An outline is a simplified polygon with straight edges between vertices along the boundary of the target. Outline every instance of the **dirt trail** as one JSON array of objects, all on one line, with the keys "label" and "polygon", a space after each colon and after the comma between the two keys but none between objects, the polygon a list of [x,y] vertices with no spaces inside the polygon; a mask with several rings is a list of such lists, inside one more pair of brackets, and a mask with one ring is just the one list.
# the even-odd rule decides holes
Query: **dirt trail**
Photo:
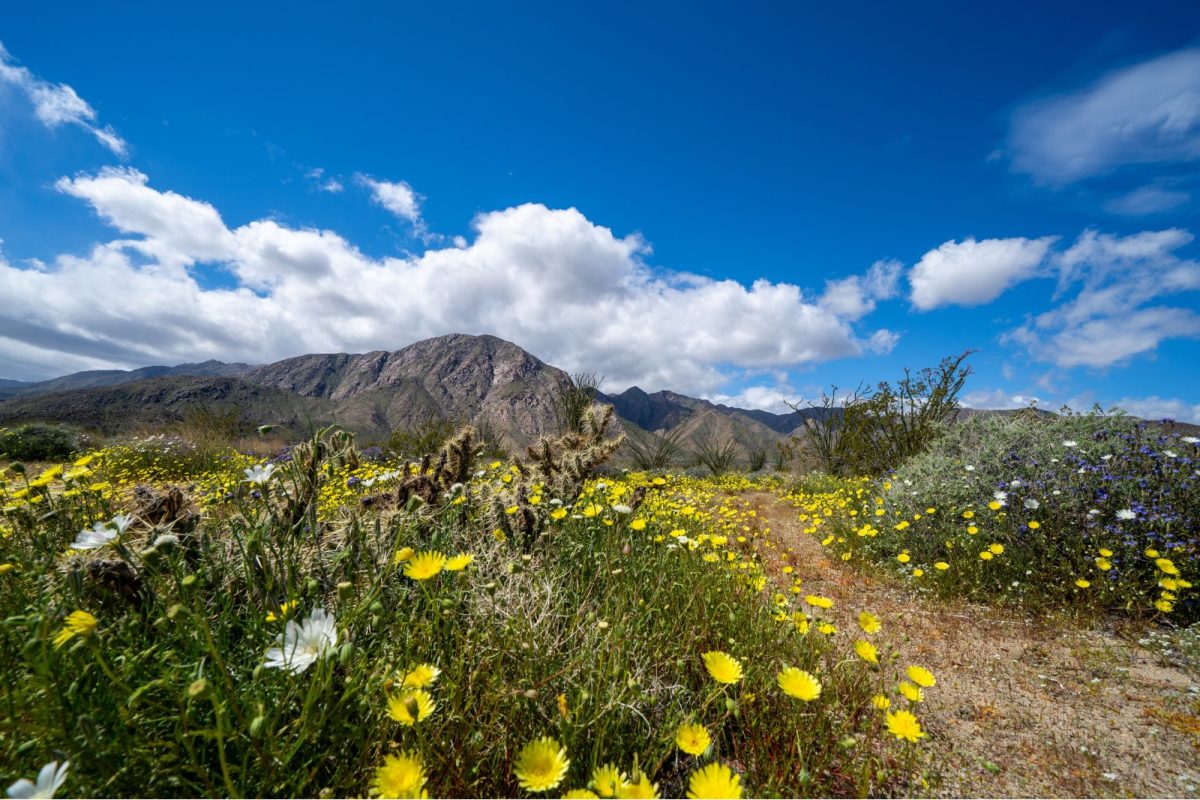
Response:
[{"label": "dirt trail", "polygon": [[[939,779],[929,789],[938,796],[977,797],[1028,796],[1200,796],[1200,679],[1158,664],[1153,655],[1106,633],[1042,624],[991,607],[924,599],[897,585],[867,577],[829,556],[814,536],[803,533],[796,511],[772,494],[747,495],[778,546],[791,551],[796,576],[802,578],[804,592],[828,596],[836,602],[830,611],[841,632],[857,631],[856,614],[865,608],[877,614],[885,625],[882,633],[903,655],[906,663],[919,663],[936,673],[938,685],[928,690],[919,715],[936,758],[932,769]],[[773,549],[762,556],[770,571],[788,584],[792,578],[780,572],[785,563]]]}]

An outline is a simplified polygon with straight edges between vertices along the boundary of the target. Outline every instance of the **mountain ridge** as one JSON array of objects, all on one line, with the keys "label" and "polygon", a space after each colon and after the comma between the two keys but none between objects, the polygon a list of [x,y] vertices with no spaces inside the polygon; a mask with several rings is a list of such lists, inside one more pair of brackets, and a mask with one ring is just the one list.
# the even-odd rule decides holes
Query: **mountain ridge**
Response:
[{"label": "mountain ridge", "polygon": [[[302,355],[263,365],[212,361],[135,369],[86,371],[35,383],[0,379],[0,425],[36,421],[63,422],[113,435],[184,423],[194,414],[232,415],[245,428],[265,424],[277,425],[295,435],[305,435],[315,426],[337,423],[359,434],[364,442],[386,440],[394,430],[414,428],[431,420],[478,424],[506,448],[517,450],[557,428],[553,399],[571,382],[567,373],[508,341],[489,335],[452,334],[419,341],[395,351]],[[597,392],[596,399],[613,405],[621,425],[634,435],[650,436],[670,431],[683,450],[694,450],[704,442],[733,440],[747,453],[772,449],[830,411],[816,407],[782,414],[719,404],[666,390],[649,393],[634,385],[618,393]],[[960,417],[1005,412],[964,409]]]}]

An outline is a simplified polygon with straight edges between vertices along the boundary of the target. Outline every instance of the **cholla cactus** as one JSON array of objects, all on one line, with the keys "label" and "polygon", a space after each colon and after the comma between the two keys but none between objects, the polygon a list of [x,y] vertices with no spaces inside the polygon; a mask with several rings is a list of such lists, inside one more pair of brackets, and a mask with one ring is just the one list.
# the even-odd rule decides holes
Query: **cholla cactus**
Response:
[{"label": "cholla cactus", "polygon": [[388,500],[398,507],[407,507],[414,496],[427,504],[436,505],[442,497],[456,485],[463,485],[468,481],[474,468],[476,443],[476,432],[472,426],[465,426],[445,443],[435,457],[427,453],[405,476],[393,492],[365,497],[362,502],[364,506],[376,505]]},{"label": "cholla cactus", "polygon": [[[611,437],[606,436],[614,414],[613,406],[594,404],[583,412],[579,431],[569,431],[558,437],[543,437],[527,450],[528,463],[513,459],[520,479],[497,491],[490,505],[498,527],[512,539],[519,540],[527,550],[543,530],[546,520],[546,506],[531,504],[530,497],[533,493],[559,499],[565,504],[573,503],[579,495],[585,482],[602,463],[612,456],[624,441],[624,433]],[[516,513],[508,513],[515,505]]]},{"label": "cholla cactus", "polygon": [[[554,437],[544,437],[527,449],[526,459],[513,459],[513,480],[508,483],[475,483],[473,511],[482,515],[481,526],[490,529],[498,528],[528,549],[544,529],[551,504],[533,502],[534,495],[557,499],[568,505],[574,502],[586,481],[623,443],[624,435],[607,436],[614,413],[612,406],[594,405],[583,413],[579,430]],[[435,507],[457,488],[470,485],[480,444],[473,427],[466,426],[444,444],[436,455],[428,454],[411,467],[393,491],[362,498],[363,506],[390,505],[394,507],[414,509],[417,500]],[[463,514],[471,513],[472,508],[464,507]]]}]

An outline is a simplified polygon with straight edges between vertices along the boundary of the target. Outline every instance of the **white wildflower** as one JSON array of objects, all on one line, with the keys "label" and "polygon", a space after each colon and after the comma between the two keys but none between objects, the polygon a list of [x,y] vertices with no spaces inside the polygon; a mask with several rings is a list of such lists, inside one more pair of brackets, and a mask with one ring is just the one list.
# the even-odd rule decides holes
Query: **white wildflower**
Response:
[{"label": "white wildflower", "polygon": [[304,672],[312,663],[329,654],[336,648],[338,641],[338,633],[334,616],[328,613],[322,608],[317,608],[309,617],[299,624],[294,620],[288,622],[284,632],[280,635],[279,646],[267,649],[265,666],[272,668],[285,668],[294,673]]},{"label": "white wildflower", "polygon": [[70,762],[66,761],[60,766],[56,760],[44,765],[39,772],[35,783],[23,778],[13,783],[6,791],[9,798],[31,799],[36,798],[52,798],[65,781]]},{"label": "white wildflower", "polygon": [[1023,503],[1024,507],[1029,510],[1035,510],[1039,508],[1040,504],[1038,500],[1033,498],[1027,498]]},{"label": "white wildflower", "polygon": [[118,537],[118,532],[109,528],[109,522],[95,522],[91,529],[85,529],[80,531],[71,546],[72,549],[81,550],[88,550],[97,549],[111,544]]},{"label": "white wildflower", "polygon": [[242,482],[263,485],[270,481],[271,478],[278,468],[276,464],[268,464],[264,465],[256,465],[243,471],[246,477]]},{"label": "white wildflower", "polygon": [[1078,446],[1077,441],[1073,440],[1064,440],[1062,443],[1064,447],[1069,448],[1074,448]]},{"label": "white wildflower", "polygon": [[1121,509],[1116,512],[1116,518],[1120,520],[1133,520],[1137,518],[1136,513],[1130,509]]}]

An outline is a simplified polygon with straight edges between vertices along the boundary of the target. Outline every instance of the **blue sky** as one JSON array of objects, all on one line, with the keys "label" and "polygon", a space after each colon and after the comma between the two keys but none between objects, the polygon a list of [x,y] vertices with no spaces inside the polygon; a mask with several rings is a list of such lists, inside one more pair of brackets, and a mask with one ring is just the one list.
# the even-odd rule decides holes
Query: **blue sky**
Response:
[{"label": "blue sky", "polygon": [[969,347],[979,349],[967,399],[980,406],[1120,404],[1141,414],[1200,420],[1197,211],[1200,189],[1200,8],[1183,2],[1112,7],[1094,3],[866,5],[566,4],[411,4],[333,10],[326,4],[207,4],[202,12],[173,4],[46,4],[0,14],[0,377],[35,379],[80,369],[219,359],[262,361],[313,351],[390,349],[445,332],[496,333],[565,368],[600,371],[614,390],[635,383],[768,408],[835,384],[885,379]]}]

